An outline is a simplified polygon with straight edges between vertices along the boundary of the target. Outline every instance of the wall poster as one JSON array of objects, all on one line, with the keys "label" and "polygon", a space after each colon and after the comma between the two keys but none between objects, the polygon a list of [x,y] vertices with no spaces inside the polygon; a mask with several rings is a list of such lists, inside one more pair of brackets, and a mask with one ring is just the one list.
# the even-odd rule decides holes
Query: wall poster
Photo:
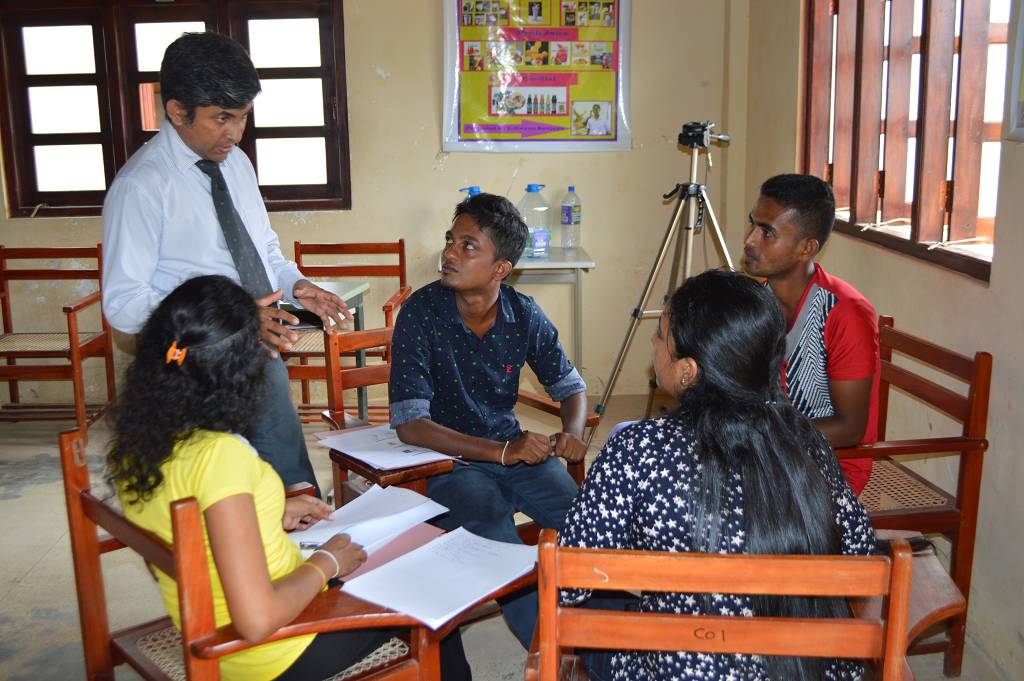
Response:
[{"label": "wall poster", "polygon": [[630,0],[445,0],[445,29],[443,150],[450,151],[609,151],[630,149],[628,69],[629,51]]}]

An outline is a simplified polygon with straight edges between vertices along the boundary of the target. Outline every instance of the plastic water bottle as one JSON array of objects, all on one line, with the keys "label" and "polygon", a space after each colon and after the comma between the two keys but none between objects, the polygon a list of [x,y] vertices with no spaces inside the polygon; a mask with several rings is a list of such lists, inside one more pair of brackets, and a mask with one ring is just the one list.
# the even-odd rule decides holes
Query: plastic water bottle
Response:
[{"label": "plastic water bottle", "polygon": [[541,189],[546,185],[538,184],[527,184],[526,193],[517,205],[519,211],[529,230],[529,238],[525,253],[527,258],[539,258],[547,256],[550,243],[550,206],[541,194]]},{"label": "plastic water bottle", "polygon": [[481,193],[480,186],[474,185],[461,188],[457,191],[463,192],[467,192],[467,199],[477,195]]},{"label": "plastic water bottle", "polygon": [[574,249],[580,246],[580,236],[582,204],[576,193],[573,185],[569,185],[568,190],[561,200],[560,209],[560,221],[562,232],[562,246],[567,249]]}]

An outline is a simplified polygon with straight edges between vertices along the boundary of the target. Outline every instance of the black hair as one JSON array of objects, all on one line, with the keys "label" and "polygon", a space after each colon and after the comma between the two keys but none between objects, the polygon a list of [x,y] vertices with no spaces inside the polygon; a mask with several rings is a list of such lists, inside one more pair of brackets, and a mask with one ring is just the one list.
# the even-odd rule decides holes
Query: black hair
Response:
[{"label": "black hair", "polygon": [[[189,279],[169,294],[154,310],[138,336],[136,357],[129,365],[115,411],[114,433],[107,456],[107,478],[131,503],[148,500],[163,481],[160,465],[171,456],[175,445],[189,437],[197,429],[245,434],[249,431],[254,407],[262,399],[266,355],[261,348],[259,311],[253,297],[225,276],[211,275]],[[181,363],[169,358],[169,348],[174,344],[186,353]]]},{"label": "black hair", "polygon": [[831,186],[823,180],[813,175],[797,174],[781,174],[770,178],[763,183],[760,189],[760,195],[773,200],[781,206],[795,210],[797,223],[803,237],[816,239],[819,243],[819,249],[823,247],[832,232],[835,220],[835,201]]},{"label": "black hair", "polygon": [[485,232],[495,246],[495,260],[508,260],[514,267],[525,249],[529,233],[528,227],[514,205],[506,197],[485,193],[481,193],[466,198],[455,207],[452,223],[461,215],[467,214],[473,217],[481,231]]},{"label": "black hair", "polygon": [[185,33],[169,45],[164,54],[160,71],[160,83],[161,95],[165,108],[169,100],[174,99],[182,103],[191,124],[197,106],[217,106],[229,109],[243,108],[252,102],[261,90],[257,72],[248,54],[240,44],[230,38],[214,32]]},{"label": "black hair", "polygon": [[[698,368],[695,383],[680,394],[680,408],[673,414],[694,432],[695,454],[703,470],[695,500],[694,550],[718,553],[725,488],[736,474],[741,475],[747,552],[754,554],[841,554],[841,540],[829,488],[815,455],[832,454],[828,444],[808,419],[791,405],[780,386],[780,374],[785,348],[785,319],[772,291],[739,273],[716,270],[688,279],[672,296],[666,310],[675,358],[692,357]],[[849,609],[840,598],[753,598],[755,615],[788,617],[849,617]],[[769,678],[793,680],[822,679],[829,660],[822,658],[764,657]]]}]

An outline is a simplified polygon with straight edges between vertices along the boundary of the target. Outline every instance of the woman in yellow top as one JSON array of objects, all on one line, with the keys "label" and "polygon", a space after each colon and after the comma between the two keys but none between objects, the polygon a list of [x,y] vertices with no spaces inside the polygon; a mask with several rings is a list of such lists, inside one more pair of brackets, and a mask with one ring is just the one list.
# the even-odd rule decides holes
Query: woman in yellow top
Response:
[{"label": "woman in yellow top", "polygon": [[[217,626],[232,623],[240,635],[254,644],[295,618],[331,578],[347,575],[366,559],[365,552],[345,535],[334,536],[305,561],[285,531],[305,527],[329,516],[330,506],[310,496],[286,499],[282,482],[271,466],[261,459],[244,437],[262,394],[264,352],[260,340],[261,313],[251,296],[225,276],[203,276],[184,282],[157,307],[139,335],[136,358],[128,368],[119,401],[114,435],[107,458],[109,480],[116,486],[127,518],[170,542],[171,538],[170,502],[195,496],[202,511]],[[221,659],[222,678],[258,681],[326,678],[350,666],[384,642],[392,632],[372,629],[311,635],[265,644]],[[447,680],[472,678],[457,631],[441,645],[442,677]],[[176,583],[158,571],[158,580],[164,604],[174,621],[180,626]]]}]

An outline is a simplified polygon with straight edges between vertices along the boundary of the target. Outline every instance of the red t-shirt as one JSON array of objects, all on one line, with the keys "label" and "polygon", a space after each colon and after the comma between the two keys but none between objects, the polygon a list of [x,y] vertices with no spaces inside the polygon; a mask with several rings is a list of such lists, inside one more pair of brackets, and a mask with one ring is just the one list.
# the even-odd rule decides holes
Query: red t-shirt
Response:
[{"label": "red t-shirt", "polygon": [[[876,313],[870,302],[849,284],[824,272],[820,265],[815,262],[815,271],[800,301],[797,314],[787,334],[786,365],[784,374],[786,389],[794,406],[812,420],[834,415],[829,386],[829,380],[858,380],[871,377],[872,383],[867,424],[860,444],[871,443],[877,441],[878,403],[878,382],[880,371],[879,339]],[[843,459],[840,464],[854,492],[859,494],[871,475],[872,459]]]}]

